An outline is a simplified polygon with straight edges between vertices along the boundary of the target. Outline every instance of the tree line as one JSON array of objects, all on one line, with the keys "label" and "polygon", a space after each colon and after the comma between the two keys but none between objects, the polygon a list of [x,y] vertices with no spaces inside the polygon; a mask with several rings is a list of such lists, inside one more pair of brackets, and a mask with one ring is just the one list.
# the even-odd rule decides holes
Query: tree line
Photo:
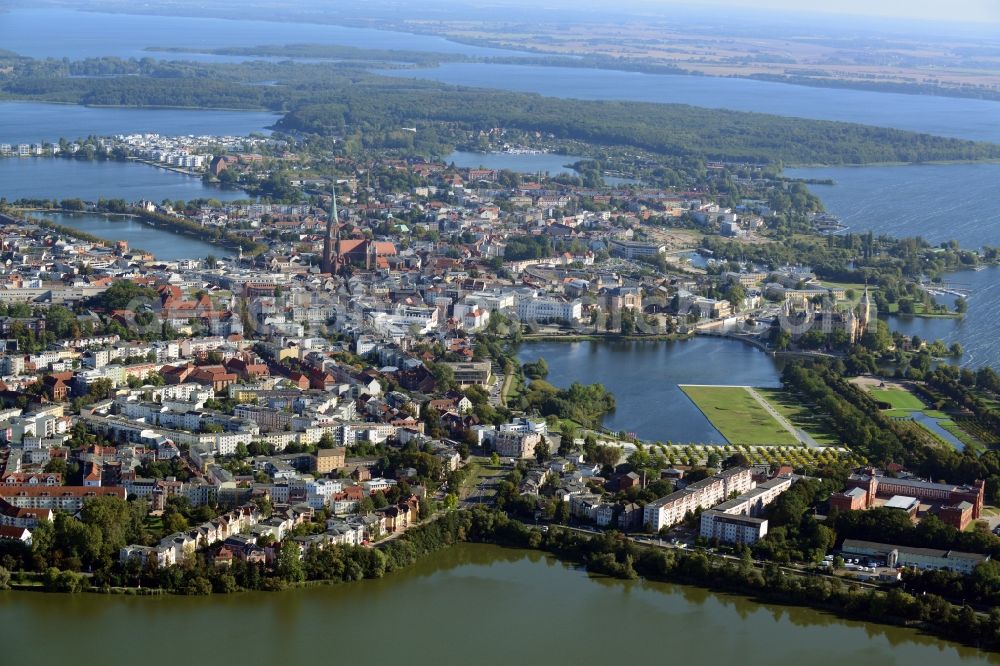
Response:
[{"label": "tree line", "polygon": [[[316,134],[343,136],[346,146],[390,148],[442,153],[472,132],[500,127],[550,134],[554,139],[575,140],[594,145],[628,147],[685,160],[701,159],[774,164],[852,164],[1000,158],[1000,146],[884,128],[669,104],[558,99],[532,94],[450,86],[434,82],[395,79],[368,73],[356,65],[283,62],[223,63],[159,62],[151,60],[110,62],[104,67],[92,62],[83,70],[104,75],[75,75],[62,63],[17,59],[12,74],[0,82],[0,95],[16,98],[103,105],[265,109],[286,113],[278,128]],[[402,132],[399,128],[416,126],[418,133]],[[275,85],[259,85],[263,79]]]},{"label": "tree line", "polygon": [[[819,360],[810,362],[793,362],[786,366],[782,376],[784,386],[798,395],[819,414],[842,441],[876,465],[884,466],[892,462],[899,463],[924,478],[943,479],[956,483],[971,483],[978,479],[984,479],[987,502],[1000,501],[1000,451],[990,450],[978,455],[968,447],[960,452],[948,446],[938,445],[928,446],[920,428],[907,428],[908,422],[895,420],[884,415],[878,403],[866,392],[852,384],[827,361]],[[957,371],[941,365],[931,377],[931,385],[944,386],[939,378]]]},{"label": "tree line", "polygon": [[[641,546],[615,531],[591,536],[555,526],[546,532],[528,526],[494,509],[478,507],[468,511],[452,511],[411,530],[380,549],[340,545],[321,550],[309,549],[301,558],[299,545],[291,539],[280,545],[273,565],[236,562],[230,567],[215,567],[202,553],[181,565],[158,569],[155,564],[144,567],[135,561],[116,565],[110,573],[88,578],[49,566],[41,574],[43,589],[75,593],[84,589],[108,590],[118,585],[156,587],[179,594],[227,593],[243,589],[279,590],[308,581],[333,583],[380,578],[454,544],[468,542],[537,549],[584,565],[589,572],[624,579],[639,578],[697,585],[716,590],[750,595],[757,600],[817,607],[844,617],[915,627],[942,637],[996,649],[1000,644],[1000,608],[994,608],[987,614],[978,613],[968,605],[957,605],[935,592],[918,595],[896,588],[886,590],[849,585],[837,579],[790,572],[772,563],[757,567],[746,549],[738,560],[712,558],[702,551],[685,551]],[[991,569],[969,583],[987,594],[990,587],[981,580],[993,578]],[[12,580],[7,570],[1,570],[0,583]],[[933,581],[912,579],[915,584],[930,586]],[[938,585],[949,591],[946,580]]]}]

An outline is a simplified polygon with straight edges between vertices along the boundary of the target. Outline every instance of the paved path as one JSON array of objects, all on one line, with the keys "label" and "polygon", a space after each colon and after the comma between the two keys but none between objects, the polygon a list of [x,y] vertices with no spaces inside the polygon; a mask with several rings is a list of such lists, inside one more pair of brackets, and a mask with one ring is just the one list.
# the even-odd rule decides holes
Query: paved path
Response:
[{"label": "paved path", "polygon": [[810,436],[800,429],[796,428],[782,415],[762,396],[753,387],[745,386],[744,388],[781,426],[791,434],[800,442],[810,447],[816,448],[819,447],[818,443]]},{"label": "paved path", "polygon": [[499,396],[499,402],[501,405],[506,407],[508,394],[515,374],[511,372],[505,374]]}]

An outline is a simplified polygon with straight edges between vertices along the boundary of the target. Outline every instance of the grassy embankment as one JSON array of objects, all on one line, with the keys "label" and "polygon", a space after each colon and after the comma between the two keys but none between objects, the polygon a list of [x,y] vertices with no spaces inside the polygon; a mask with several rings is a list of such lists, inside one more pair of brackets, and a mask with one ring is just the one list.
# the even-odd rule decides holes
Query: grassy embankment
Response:
[{"label": "grassy embankment", "polygon": [[730,443],[738,444],[795,446],[800,442],[774,418],[753,396],[745,387],[705,386],[681,386],[683,391]]},{"label": "grassy embankment", "polygon": [[758,388],[757,392],[780,414],[796,427],[806,432],[821,446],[840,446],[841,442],[836,434],[811,405],[804,404],[790,393],[782,389]]},{"label": "grassy embankment", "polygon": [[[900,388],[869,388],[870,395],[880,402],[890,405],[890,409],[884,410],[885,415],[895,418],[911,418],[920,413],[927,417],[936,419],[938,424],[946,431],[951,434],[965,446],[975,451],[983,451],[988,448],[987,444],[966,430],[948,414],[942,411],[928,408],[919,397],[908,391]],[[921,427],[937,439],[942,440],[939,435],[918,422]]]}]

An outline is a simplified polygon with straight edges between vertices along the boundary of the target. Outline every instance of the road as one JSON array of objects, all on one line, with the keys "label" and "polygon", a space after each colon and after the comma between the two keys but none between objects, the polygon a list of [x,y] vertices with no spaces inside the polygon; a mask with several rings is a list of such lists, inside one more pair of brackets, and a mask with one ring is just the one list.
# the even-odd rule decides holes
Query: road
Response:
[{"label": "road", "polygon": [[460,501],[460,507],[467,508],[480,504],[491,504],[496,493],[496,486],[504,477],[508,470],[501,466],[499,469],[490,469],[491,474],[482,476],[478,481],[476,485],[465,498]]},{"label": "road", "polygon": [[[787,574],[835,579],[843,583],[856,584],[862,587],[880,589],[881,585],[864,581],[848,579],[830,574],[808,570],[797,566],[777,565],[780,570]],[[662,538],[647,536],[639,536],[625,535],[629,540],[641,545],[666,549],[679,550],[695,550],[688,544],[675,544],[664,542]],[[708,557],[725,560],[740,562],[741,558],[735,556],[709,551],[703,551]],[[592,528],[582,528],[566,526],[560,526],[561,528],[590,535],[600,535],[603,531]],[[762,569],[768,563],[754,559],[753,564],[755,568]]]},{"label": "road", "polygon": [[495,380],[488,387],[488,401],[490,405],[494,407],[505,406],[506,402],[506,395],[509,389],[509,385],[513,377],[513,373],[504,374],[502,379],[498,379],[500,367],[493,363],[493,372]]}]

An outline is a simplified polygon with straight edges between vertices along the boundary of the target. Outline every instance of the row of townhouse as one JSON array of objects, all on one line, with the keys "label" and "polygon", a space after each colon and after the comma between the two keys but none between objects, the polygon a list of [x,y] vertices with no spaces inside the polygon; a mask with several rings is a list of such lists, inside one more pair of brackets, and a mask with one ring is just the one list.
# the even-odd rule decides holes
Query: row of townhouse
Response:
[{"label": "row of townhouse", "polygon": [[45,486],[53,487],[63,485],[62,474],[58,473],[34,472],[26,472],[13,471],[5,472],[0,478],[0,483],[9,486],[28,486],[32,487]]},{"label": "row of townhouse", "polygon": [[54,511],[50,508],[24,508],[16,506],[4,499],[0,499],[0,526],[6,526],[33,529],[38,525],[45,522],[51,523],[54,519]]},{"label": "row of townhouse", "polygon": [[245,505],[184,532],[180,532],[164,537],[157,546],[150,547],[133,544],[122,548],[119,553],[119,560],[123,562],[133,559],[137,559],[144,563],[154,561],[161,567],[169,566],[182,562],[200,548],[204,548],[225,540],[232,536],[248,531],[258,524],[260,517],[259,511],[255,505]]}]

